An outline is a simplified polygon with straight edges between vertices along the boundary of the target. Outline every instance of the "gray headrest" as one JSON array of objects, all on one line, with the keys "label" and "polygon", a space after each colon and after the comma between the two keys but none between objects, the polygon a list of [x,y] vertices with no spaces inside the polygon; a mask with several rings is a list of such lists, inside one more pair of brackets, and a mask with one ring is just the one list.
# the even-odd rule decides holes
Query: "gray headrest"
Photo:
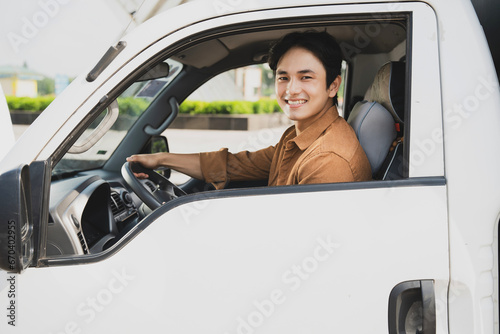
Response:
[{"label": "gray headrest", "polygon": [[351,112],[347,121],[352,127],[357,135],[358,139],[366,154],[370,163],[372,170],[373,176],[378,172],[388,153],[389,149],[397,135],[394,119],[391,113],[379,103],[373,102],[361,101],[356,104]]}]

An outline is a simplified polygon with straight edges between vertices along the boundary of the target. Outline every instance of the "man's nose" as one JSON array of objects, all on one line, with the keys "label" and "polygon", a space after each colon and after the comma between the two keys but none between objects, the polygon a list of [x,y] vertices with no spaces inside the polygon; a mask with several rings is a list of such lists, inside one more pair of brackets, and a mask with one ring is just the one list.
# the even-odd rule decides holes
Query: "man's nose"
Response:
[{"label": "man's nose", "polygon": [[292,79],[289,80],[287,87],[287,94],[291,95],[295,95],[301,92],[301,87],[300,83],[297,80],[292,78]]}]

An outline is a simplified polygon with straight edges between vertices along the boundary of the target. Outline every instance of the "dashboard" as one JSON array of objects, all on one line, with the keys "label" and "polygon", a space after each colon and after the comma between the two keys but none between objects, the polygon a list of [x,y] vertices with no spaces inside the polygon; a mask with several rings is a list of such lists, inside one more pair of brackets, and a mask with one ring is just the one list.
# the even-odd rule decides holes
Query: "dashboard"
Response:
[{"label": "dashboard", "polygon": [[50,257],[59,256],[92,254],[104,251],[117,241],[140,220],[139,207],[141,203],[134,194],[130,193],[120,181],[106,181],[98,175],[81,175],[73,178],[52,181],[50,197],[46,255]]}]

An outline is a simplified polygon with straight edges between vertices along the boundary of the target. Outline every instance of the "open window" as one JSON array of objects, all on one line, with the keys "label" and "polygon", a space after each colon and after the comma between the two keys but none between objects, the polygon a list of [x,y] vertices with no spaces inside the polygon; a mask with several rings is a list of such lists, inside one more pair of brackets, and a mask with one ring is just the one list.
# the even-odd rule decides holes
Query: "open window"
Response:
[{"label": "open window", "polygon": [[[407,54],[410,50],[408,25],[410,16],[404,12],[400,14],[360,16],[352,20],[340,20],[334,17],[322,18],[314,23],[309,22],[288,27],[250,28],[244,32],[227,31],[214,38],[187,47],[175,53],[170,57],[183,63],[190,75],[196,78],[195,74],[208,81],[184,98],[180,115],[168,130],[173,152],[195,152],[217,150],[222,147],[229,147],[229,151],[236,152],[245,149],[253,150],[276,144],[283,130],[290,124],[285,121],[276,121],[275,136],[269,136],[263,132],[243,134],[221,130],[226,129],[236,129],[235,123],[251,117],[244,115],[239,120],[236,114],[231,120],[223,120],[225,115],[208,115],[212,111],[202,110],[205,102],[235,100],[245,103],[254,100],[269,98],[273,99],[273,89],[266,80],[272,74],[265,70],[266,53],[269,46],[273,41],[290,32],[300,30],[325,30],[337,39],[344,53],[345,60],[342,65],[342,74],[343,84],[339,92],[339,113],[348,120],[357,102],[364,101],[377,104],[380,111],[384,108],[385,116],[384,131],[388,133],[384,142],[375,148],[377,167],[373,174],[376,180],[403,179],[408,177],[408,164],[403,152],[408,152],[408,148],[404,149],[404,116],[409,110],[407,95],[409,91],[409,58]],[[383,81],[377,78],[385,65],[397,63],[398,76],[390,76],[391,80]],[[182,132],[187,129],[191,130],[192,136],[206,138],[198,142],[186,142]],[[371,93],[372,86],[388,95],[387,102]],[[372,151],[369,144],[375,142],[372,137],[379,138],[379,133],[370,133],[371,137],[362,141]],[[251,78],[254,72],[260,72],[254,82],[244,82],[245,78]],[[179,184],[189,179],[173,174]],[[268,141],[261,140],[257,143],[252,137],[269,137]],[[367,127],[371,117],[365,117],[363,127]],[[396,104],[397,100],[397,113],[389,107]],[[232,121],[233,125],[220,125]],[[248,183],[236,185],[244,188]],[[267,131],[264,127],[255,131]],[[210,58],[201,57],[210,53]],[[279,110],[274,118],[278,119]],[[249,41],[247,46],[243,41]]]}]

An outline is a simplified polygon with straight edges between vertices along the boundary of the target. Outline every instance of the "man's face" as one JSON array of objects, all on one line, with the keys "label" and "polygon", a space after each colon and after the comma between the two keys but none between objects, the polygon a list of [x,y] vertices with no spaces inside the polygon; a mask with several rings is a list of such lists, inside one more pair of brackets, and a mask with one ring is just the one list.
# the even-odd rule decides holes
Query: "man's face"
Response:
[{"label": "man's face", "polygon": [[282,56],[277,65],[276,74],[276,84],[275,88],[278,102],[281,108],[288,117],[295,122],[297,129],[301,131],[303,130],[322,115],[333,105],[333,98],[337,92],[340,81],[340,76],[328,87],[326,87],[326,72],[324,67],[320,60],[311,52],[303,48],[297,47],[293,47]]}]

